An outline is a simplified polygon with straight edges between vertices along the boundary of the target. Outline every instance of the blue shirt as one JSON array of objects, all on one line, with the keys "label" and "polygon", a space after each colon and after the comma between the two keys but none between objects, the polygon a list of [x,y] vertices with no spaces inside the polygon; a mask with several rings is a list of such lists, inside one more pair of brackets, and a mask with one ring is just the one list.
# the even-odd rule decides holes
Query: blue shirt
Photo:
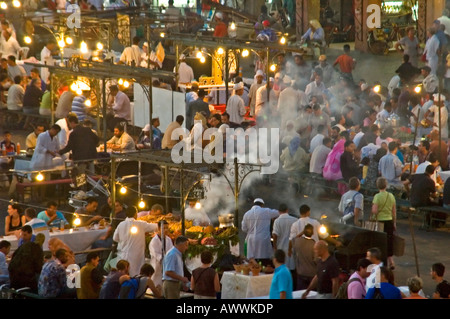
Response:
[{"label": "blue shirt", "polygon": [[[385,283],[383,281],[380,285],[381,294],[383,295],[384,299],[402,299],[401,293],[399,289],[393,285],[389,283]],[[375,287],[369,288],[365,298],[366,299],[373,299],[373,298],[375,291]]]},{"label": "blue shirt", "polygon": [[269,297],[271,299],[280,299],[280,292],[286,292],[286,299],[293,299],[292,293],[293,291],[293,285],[292,276],[289,270],[284,263],[275,269],[270,290]]},{"label": "blue shirt", "polygon": [[168,280],[175,281],[177,280],[173,278],[166,275],[167,270],[168,271],[172,271],[176,273],[178,275],[184,277],[183,265],[182,254],[176,247],[172,247],[167,253],[165,257],[164,256],[163,267],[163,275],[162,280]]},{"label": "blue shirt", "polygon": [[57,260],[50,260],[43,265],[38,284],[38,292],[39,296],[50,298],[55,298],[65,291],[66,284],[67,279],[66,274],[66,270],[62,264]]},{"label": "blue shirt", "polygon": [[[20,238],[18,242],[18,247],[19,247],[23,244],[24,244],[23,238]],[[32,234],[32,236],[30,240],[30,242],[35,242],[36,236],[37,235]]]},{"label": "blue shirt", "polygon": [[[57,216],[51,223],[51,224],[47,226],[52,227],[58,227],[59,229],[61,220],[63,220],[65,225],[69,224],[68,223],[64,216],[61,212],[56,212]],[[39,213],[37,217],[38,219],[42,219],[47,224],[50,219],[51,218],[47,215],[46,211],[43,211]]]}]

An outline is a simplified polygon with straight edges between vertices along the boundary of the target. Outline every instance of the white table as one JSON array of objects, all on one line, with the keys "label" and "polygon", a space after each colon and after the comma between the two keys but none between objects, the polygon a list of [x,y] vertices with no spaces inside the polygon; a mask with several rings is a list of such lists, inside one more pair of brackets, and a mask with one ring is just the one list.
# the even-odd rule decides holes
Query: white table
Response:
[{"label": "white table", "polygon": [[223,299],[242,299],[269,295],[273,274],[265,274],[261,273],[257,276],[252,276],[252,273],[250,271],[250,275],[245,275],[237,273],[234,271],[227,271],[223,273],[221,281],[222,286],[221,297]]},{"label": "white table", "polygon": [[[58,238],[64,242],[73,252],[77,252],[86,250],[90,248],[93,242],[94,242],[107,232],[107,228],[95,230],[89,230],[84,227],[80,227],[78,230],[68,229],[61,231],[57,230],[50,233],[50,238]],[[11,242],[11,251],[17,250],[18,246],[18,239],[14,236],[5,236],[1,239]]]}]

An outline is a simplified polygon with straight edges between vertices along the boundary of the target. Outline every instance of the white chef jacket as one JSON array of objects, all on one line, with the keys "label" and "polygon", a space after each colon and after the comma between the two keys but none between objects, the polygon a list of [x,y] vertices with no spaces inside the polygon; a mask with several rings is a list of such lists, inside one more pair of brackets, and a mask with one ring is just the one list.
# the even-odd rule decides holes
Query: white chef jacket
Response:
[{"label": "white chef jacket", "polygon": [[[162,251],[162,243],[161,239],[159,235],[155,235],[152,239],[149,244],[149,252],[151,257],[150,262],[155,271],[152,277],[153,283],[154,281],[155,286],[162,285],[162,256],[163,258]],[[170,237],[165,236],[165,251],[166,253],[174,246]]]},{"label": "white chef jacket", "polygon": [[131,47],[126,47],[122,53],[121,58],[120,56],[120,61],[127,65],[131,65],[132,60],[133,61],[135,62],[135,66],[139,66],[141,61],[141,55],[142,53],[140,48],[136,45],[132,45]]},{"label": "white chef jacket", "polygon": [[299,107],[307,104],[306,94],[302,91],[297,90],[290,86],[286,88],[280,93],[277,106],[278,111],[281,117],[281,128],[284,129],[288,120],[295,120],[298,116],[298,111]]},{"label": "white chef jacket", "polygon": [[229,98],[226,109],[226,111],[230,116],[230,122],[241,124],[244,120],[244,116],[247,112],[244,104],[244,100],[238,95],[235,94]]},{"label": "white chef jacket", "polygon": [[17,40],[12,36],[7,40],[2,36],[1,39],[1,46],[2,56],[6,58],[11,55],[13,55],[17,60],[19,52],[21,49],[21,47]]},{"label": "white chef jacket", "polygon": [[[114,241],[118,242],[117,251],[117,260],[125,259],[130,263],[129,272],[130,276],[135,276],[140,273],[140,269],[145,262],[145,233],[150,232],[157,231],[157,224],[142,221],[127,217],[124,221],[120,222],[115,231],[113,237]],[[138,228],[136,233],[131,233],[132,226]]]},{"label": "white chef jacket", "polygon": [[[51,51],[45,46],[44,47],[41,51],[41,64],[54,65],[54,59],[53,59]],[[47,82],[47,81],[49,77],[50,73],[48,68],[41,68],[41,77],[42,81]]]},{"label": "white chef jacket", "polygon": [[255,205],[244,214],[242,222],[242,230],[247,233],[246,237],[247,247],[247,258],[266,259],[272,257],[273,253],[271,242],[271,234],[270,230],[271,220],[279,216],[279,211],[274,209],[266,208]]},{"label": "white chef jacket", "polygon": [[[188,83],[190,83],[193,79],[194,81],[194,75],[192,67],[191,67],[184,62],[181,62],[179,65],[178,74],[179,72],[179,83],[183,84]],[[173,72],[176,72],[176,67],[175,67]]]},{"label": "white chef jacket", "polygon": [[58,138],[56,136],[51,139],[49,132],[47,131],[40,134],[37,139],[36,147],[33,154],[30,164],[30,170],[45,169],[50,169],[59,164],[57,160],[59,158],[55,158],[55,162],[53,156],[46,151],[49,150],[55,152],[60,150]]},{"label": "white chef jacket", "polygon": [[320,238],[319,237],[319,230],[321,226],[321,224],[315,219],[313,219],[309,217],[300,217],[296,222],[292,224],[290,234],[290,240],[292,240],[300,234],[304,229],[307,224],[311,224],[314,228],[314,232],[311,238],[318,242]]},{"label": "white chef jacket", "polygon": [[288,268],[292,270],[295,269],[295,262],[293,258],[287,255],[289,247],[290,230],[293,223],[297,221],[297,218],[293,217],[286,213],[281,215],[274,221],[272,234],[277,235],[277,249],[282,249],[286,254],[286,261],[285,263]]},{"label": "white chef jacket", "polygon": [[114,99],[114,103],[112,108],[114,112],[114,116],[118,118],[123,118],[130,122],[131,118],[131,110],[130,101],[127,95],[121,91],[119,91],[115,97]]},{"label": "white chef jacket", "polygon": [[[255,111],[255,115],[258,116],[262,109],[266,107],[267,97],[267,87],[268,86],[264,85],[257,90],[256,97]],[[278,104],[278,98],[276,93],[274,89],[272,89],[274,88],[270,89],[269,98],[269,104],[270,109],[274,110],[277,108]]]}]

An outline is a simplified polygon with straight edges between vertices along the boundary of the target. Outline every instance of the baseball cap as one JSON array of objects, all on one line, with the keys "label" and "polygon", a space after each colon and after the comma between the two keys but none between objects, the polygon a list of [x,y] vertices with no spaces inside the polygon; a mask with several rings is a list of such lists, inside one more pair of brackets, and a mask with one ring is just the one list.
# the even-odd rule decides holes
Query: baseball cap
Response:
[{"label": "baseball cap", "polygon": [[150,124],[146,124],[144,128],[143,127],[142,131],[147,132],[151,131],[150,130]]}]

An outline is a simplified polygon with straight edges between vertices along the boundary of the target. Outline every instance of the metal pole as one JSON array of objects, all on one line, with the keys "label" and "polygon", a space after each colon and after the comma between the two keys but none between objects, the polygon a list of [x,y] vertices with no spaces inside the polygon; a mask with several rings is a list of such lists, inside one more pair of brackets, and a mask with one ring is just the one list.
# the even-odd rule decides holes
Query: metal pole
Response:
[{"label": "metal pole", "polygon": [[417,252],[415,239],[414,230],[412,222],[412,214],[410,210],[409,212],[409,219],[410,231],[413,244],[413,248],[414,252],[417,275],[419,278],[420,276],[419,268],[418,257]]},{"label": "metal pole", "polygon": [[169,184],[168,180],[169,176],[168,171],[168,166],[165,166],[164,175],[165,173],[165,182],[164,180],[165,186],[164,184],[165,190],[165,197],[166,213],[169,211],[169,198],[168,200],[169,192]]},{"label": "metal pole", "polygon": [[150,140],[150,148],[153,149],[153,138],[152,119],[153,108],[152,89],[152,77],[150,77],[149,91],[148,94],[149,103],[150,119]]},{"label": "metal pole", "polygon": [[[418,123],[419,125],[420,111],[421,110],[419,107],[418,111],[417,118],[415,125],[415,129],[413,141],[413,147],[415,146],[415,142],[417,137]],[[410,174],[413,174],[413,159],[411,156],[410,170]]]},{"label": "metal pole", "polygon": [[53,125],[55,122],[55,109],[54,105],[55,99],[55,94],[54,94],[56,86],[55,85],[55,76],[52,72],[50,77],[51,81],[50,91],[51,105],[51,124]]},{"label": "metal pole", "polygon": [[184,237],[185,233],[185,199],[183,185],[183,168],[181,168],[180,173],[180,201],[181,221],[182,225],[181,231],[182,229],[182,234]]},{"label": "metal pole", "polygon": [[235,182],[234,188],[235,202],[235,217],[234,215],[235,225],[238,229],[239,227],[239,219],[238,221],[239,213],[238,209],[239,191],[239,184],[238,163],[237,157],[234,158]]},{"label": "metal pole", "polygon": [[[266,70],[267,78],[266,82],[267,98],[267,102],[268,104],[270,99],[270,71],[269,58],[270,50],[268,47],[266,50],[266,55],[267,61]],[[267,107],[269,107],[269,104],[268,105]],[[268,112],[267,114],[269,114]]]},{"label": "metal pole", "polygon": [[175,46],[175,55],[176,59],[175,64],[175,71],[176,75],[175,79],[176,83],[176,87],[175,91],[178,91],[179,87],[178,85],[179,83],[179,73],[178,75],[179,69],[179,47],[178,42]]},{"label": "metal pole", "polygon": [[111,208],[111,213],[110,215],[111,223],[114,216],[115,207],[116,195],[116,187],[115,183],[116,177],[116,164],[115,157],[112,157],[111,160],[111,182],[110,180],[111,186],[111,203],[112,207]]},{"label": "metal pole", "polygon": [[106,83],[105,78],[102,78],[102,103],[103,123],[103,132],[104,148],[104,152],[107,152],[107,111],[106,92]]},{"label": "metal pole", "polygon": [[229,91],[228,87],[229,79],[229,60],[228,62],[229,57],[228,48],[226,48],[225,55],[225,91],[226,97],[225,104],[227,103],[229,96]]},{"label": "metal pole", "polygon": [[[441,101],[442,88],[442,84],[443,80],[442,76],[439,76],[439,85],[438,108],[438,120],[439,140],[439,144],[438,157],[440,161],[442,157],[441,143],[442,145],[442,132],[441,113],[441,107],[442,99]],[[444,138],[448,138],[448,136],[447,136]]]}]

